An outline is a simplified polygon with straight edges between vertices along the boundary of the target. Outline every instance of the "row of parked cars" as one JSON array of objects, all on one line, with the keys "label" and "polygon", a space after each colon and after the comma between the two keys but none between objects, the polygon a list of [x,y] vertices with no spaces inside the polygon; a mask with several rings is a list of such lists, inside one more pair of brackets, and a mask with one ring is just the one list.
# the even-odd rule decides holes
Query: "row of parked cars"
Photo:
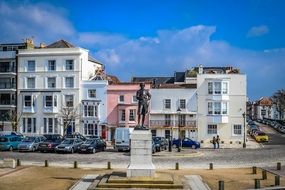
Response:
[{"label": "row of parked cars", "polygon": [[262,131],[260,129],[255,123],[253,120],[248,120],[248,132],[252,137],[253,138],[258,142],[268,142],[269,140],[269,138],[267,134],[266,134]]},{"label": "row of parked cars", "polygon": [[285,134],[285,126],[283,123],[283,126],[280,122],[273,120],[266,119],[260,120],[262,119],[257,119],[257,122],[265,124],[270,126],[281,133]]},{"label": "row of parked cars", "polygon": [[4,133],[0,133],[0,150],[9,150],[28,151],[33,152],[37,151],[42,152],[70,153],[78,152],[81,153],[89,152],[90,153],[94,153],[98,151],[104,151],[106,148],[106,143],[103,139],[98,136],[93,136],[85,137],[78,133],[62,136],[58,134],[49,134],[41,135],[25,136],[25,138],[22,134],[15,132],[6,132]]}]

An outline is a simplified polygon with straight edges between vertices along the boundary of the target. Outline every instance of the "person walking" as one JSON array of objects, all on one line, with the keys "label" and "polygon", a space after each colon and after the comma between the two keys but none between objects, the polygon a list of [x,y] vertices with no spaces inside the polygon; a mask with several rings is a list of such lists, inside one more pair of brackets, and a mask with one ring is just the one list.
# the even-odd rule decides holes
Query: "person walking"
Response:
[{"label": "person walking", "polygon": [[216,138],[217,137],[213,136],[213,141],[212,139],[213,147],[215,150],[216,148]]},{"label": "person walking", "polygon": [[217,149],[221,148],[220,147],[220,138],[218,134],[216,138]]}]

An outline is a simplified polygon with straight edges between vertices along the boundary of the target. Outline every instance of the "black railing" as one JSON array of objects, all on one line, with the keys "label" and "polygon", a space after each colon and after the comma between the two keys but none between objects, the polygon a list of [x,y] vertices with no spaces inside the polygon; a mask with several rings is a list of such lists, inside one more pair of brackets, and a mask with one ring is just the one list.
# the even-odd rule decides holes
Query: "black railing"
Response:
[{"label": "black railing", "polygon": [[194,120],[150,120],[150,125],[153,126],[163,126],[167,127],[170,126],[168,127],[175,126],[183,127],[186,126],[184,127],[192,126],[196,126],[196,121]]},{"label": "black railing", "polygon": [[1,83],[0,81],[0,89],[15,89],[16,88],[16,84],[14,83]]}]

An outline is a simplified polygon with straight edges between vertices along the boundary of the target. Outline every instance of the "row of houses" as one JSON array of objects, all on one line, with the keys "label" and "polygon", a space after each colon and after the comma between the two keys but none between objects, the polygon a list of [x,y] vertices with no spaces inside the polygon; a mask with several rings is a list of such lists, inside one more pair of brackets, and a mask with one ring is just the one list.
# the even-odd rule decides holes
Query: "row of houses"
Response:
[{"label": "row of houses", "polygon": [[246,75],[240,73],[238,69],[230,67],[195,67],[182,72],[175,72],[174,76],[164,77],[153,76],[149,77],[134,77],[128,82],[121,82],[115,77],[103,73],[104,65],[92,58],[87,50],[73,45],[63,40],[58,41],[47,46],[35,47],[30,39],[21,44],[0,44],[0,114],[2,121],[1,130],[11,130],[11,124],[9,115],[17,114],[19,120],[17,130],[25,134],[67,133],[76,132],[86,135],[98,135],[108,140],[113,140],[116,127],[127,127],[132,128],[137,125],[137,101],[135,96],[141,82],[145,83],[145,88],[149,90],[152,96],[150,103],[150,109],[145,125],[150,128],[153,136],[160,136],[178,138],[178,134],[208,144],[213,137],[218,134],[224,143],[241,143],[244,133],[244,126],[246,107]]}]

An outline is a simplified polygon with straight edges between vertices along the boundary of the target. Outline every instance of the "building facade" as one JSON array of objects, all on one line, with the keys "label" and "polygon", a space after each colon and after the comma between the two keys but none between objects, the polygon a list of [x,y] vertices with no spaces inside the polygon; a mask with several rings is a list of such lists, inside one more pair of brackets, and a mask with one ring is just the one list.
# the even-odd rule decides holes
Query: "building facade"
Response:
[{"label": "building facade", "polygon": [[100,77],[99,77],[89,81],[83,81],[81,84],[82,93],[81,118],[82,127],[81,128],[80,133],[86,136],[100,136],[105,139],[107,138],[107,89],[108,81],[104,80]]},{"label": "building facade", "polygon": [[[117,84],[108,85],[107,90],[107,96],[108,106],[107,110],[108,132],[108,140],[112,140],[114,137],[116,127],[120,127],[133,128],[138,124],[137,111],[138,103],[136,97],[136,92],[140,89],[139,84],[140,83],[119,83]],[[145,126],[149,126],[148,119],[150,118],[146,117],[145,120]],[[149,84],[145,84],[145,89],[149,90],[150,88],[150,84],[148,83]]]},{"label": "building facade", "polygon": [[18,109],[18,115],[22,115],[21,120],[20,131],[24,134],[39,134],[56,133],[63,134],[81,131],[80,112],[82,93],[80,92],[81,82],[85,80],[90,80],[95,74],[96,68],[102,65],[89,60],[88,50],[79,47],[75,47],[64,40],[61,40],[43,48],[20,50],[18,53],[18,93],[17,91],[18,101],[17,105]]}]

